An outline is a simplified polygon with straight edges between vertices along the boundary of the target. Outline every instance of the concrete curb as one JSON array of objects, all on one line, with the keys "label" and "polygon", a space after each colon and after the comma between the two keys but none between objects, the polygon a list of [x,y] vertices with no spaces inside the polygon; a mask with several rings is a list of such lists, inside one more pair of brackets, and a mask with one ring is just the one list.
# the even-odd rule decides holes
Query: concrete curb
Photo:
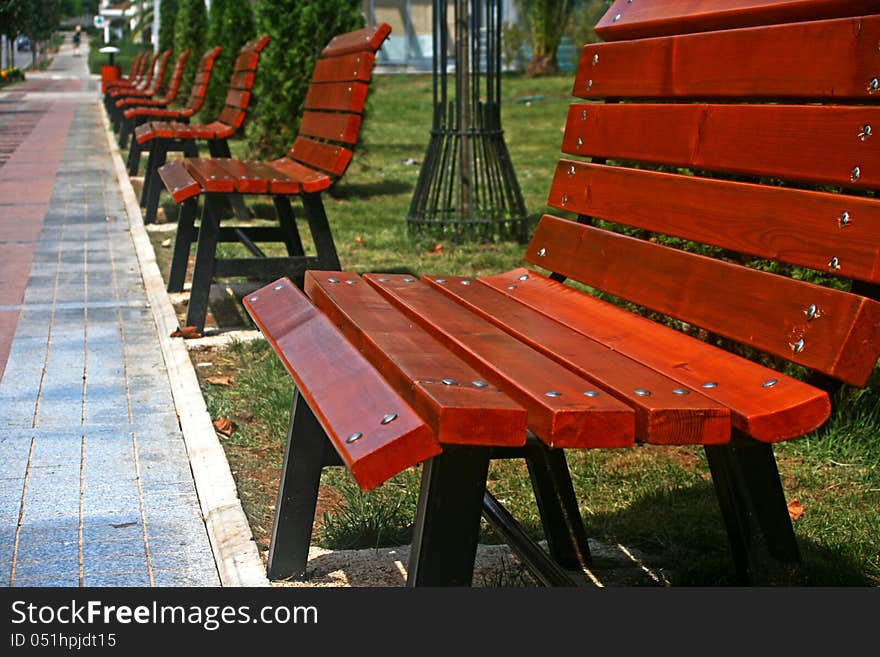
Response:
[{"label": "concrete curb", "polygon": [[143,220],[143,216],[115,137],[103,108],[98,104],[114,165],[114,169],[124,200],[130,228],[151,312],[158,331],[161,349],[171,383],[172,393],[190,462],[196,489],[222,585],[233,587],[270,587],[261,557],[242,507],[229,466],[206,407],[184,339],[168,337],[180,325],[165,288]]}]

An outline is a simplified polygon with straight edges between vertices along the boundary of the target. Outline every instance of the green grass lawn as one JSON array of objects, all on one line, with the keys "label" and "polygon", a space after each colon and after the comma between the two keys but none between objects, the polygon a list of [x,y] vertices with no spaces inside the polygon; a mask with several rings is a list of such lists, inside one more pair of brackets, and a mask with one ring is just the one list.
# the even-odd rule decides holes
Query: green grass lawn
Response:
[{"label": "green grass lawn", "polygon": [[[429,76],[378,76],[371,91],[363,139],[343,180],[324,199],[343,269],[357,272],[406,270],[416,274],[483,275],[521,265],[522,244],[459,245],[408,236],[405,219],[419,169],[407,160],[422,161],[430,127],[431,82]],[[567,454],[582,511],[591,536],[647,551],[675,585],[733,584],[733,569],[704,454],[700,448],[640,446],[632,449],[571,451]],[[776,451],[787,497],[803,505],[804,515],[794,523],[804,560],[805,585],[879,585],[880,574],[880,373],[876,372],[871,384],[862,391],[843,390],[831,421],[812,435],[778,445]],[[292,391],[291,380],[263,340],[227,348],[192,351],[212,417],[229,417],[237,427],[223,442],[258,543],[267,547]],[[507,142],[532,221],[546,210],[545,200],[559,152],[571,85],[571,76],[533,80],[517,76],[504,79],[503,119]],[[369,494],[362,496],[344,470],[329,467],[324,474],[315,541],[332,548],[398,544],[408,541],[417,494],[418,468],[404,472]],[[493,464],[489,487],[536,537],[541,533],[524,464],[513,461]],[[161,267],[167,272],[169,232],[151,234]],[[207,376],[232,376],[232,385],[211,385]],[[244,142],[232,145],[237,156],[246,154]],[[176,217],[173,204],[165,202],[165,216]],[[265,216],[266,203],[252,206],[258,216]],[[227,255],[238,249],[223,245]],[[484,539],[494,540],[487,529]]]}]

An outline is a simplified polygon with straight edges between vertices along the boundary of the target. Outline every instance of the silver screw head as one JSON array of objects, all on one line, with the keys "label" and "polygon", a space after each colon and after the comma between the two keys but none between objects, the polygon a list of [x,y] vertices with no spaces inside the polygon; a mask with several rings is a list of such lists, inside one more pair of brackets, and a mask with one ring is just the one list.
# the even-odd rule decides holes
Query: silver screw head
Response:
[{"label": "silver screw head", "polygon": [[601,394],[597,391],[593,390],[588,390],[583,393],[584,396],[592,398],[598,397]]},{"label": "silver screw head", "polygon": [[472,385],[477,388],[484,388],[488,386],[488,382],[481,380],[474,380],[473,382],[472,380]]},{"label": "silver screw head", "polygon": [[718,387],[718,383],[713,381],[711,381],[703,383],[701,387],[705,389],[710,389]]},{"label": "silver screw head", "polygon": [[382,425],[386,425],[392,422],[397,419],[398,415],[397,413],[389,413],[384,416],[380,421]]},{"label": "silver screw head", "polygon": [[471,285],[471,280],[467,279],[461,281],[461,284],[466,286]]},{"label": "silver screw head", "polygon": [[390,279],[386,277],[381,277],[377,279],[378,281],[384,283],[389,281]]},{"label": "silver screw head", "polygon": [[672,392],[677,395],[688,395],[690,391],[684,388],[673,388]]},{"label": "silver screw head", "polygon": [[576,170],[574,165],[570,165],[568,169],[568,174],[569,176],[573,176],[575,174],[575,170]]},{"label": "silver screw head", "polygon": [[440,279],[435,279],[435,282],[439,284],[443,284],[446,283],[446,279],[442,278],[438,278]]},{"label": "silver screw head", "polygon": [[802,352],[805,346],[805,342],[803,338],[802,338],[792,345],[791,344],[792,351],[796,354]]},{"label": "silver screw head", "polygon": [[618,13],[613,17],[612,22],[616,22],[621,18],[621,14]]},{"label": "silver screw head", "polygon": [[352,279],[349,279],[345,281],[346,284],[351,285],[356,284],[356,281]]},{"label": "silver screw head", "polygon": [[835,257],[832,257],[828,264],[829,268],[833,270],[838,270],[840,269],[840,265],[839,260],[837,256],[833,256]]},{"label": "silver screw head", "polygon": [[775,386],[778,382],[778,380],[773,378],[767,380],[762,383],[762,387],[767,388]]},{"label": "silver screw head", "polygon": [[518,277],[518,280],[523,281],[525,281],[529,279],[529,275],[527,274],[523,274]]},{"label": "silver screw head", "polygon": [[515,284],[512,284],[507,286],[506,287],[507,290],[512,290],[516,289],[517,286]]},{"label": "silver screw head", "polygon": [[350,444],[355,442],[363,437],[363,436],[362,432],[357,432],[350,434],[346,439],[346,443]]},{"label": "silver screw head", "polygon": [[567,195],[563,194],[561,199],[561,203],[562,205],[566,205],[568,201],[568,199]]},{"label": "silver screw head", "polygon": [[589,90],[592,88],[593,84],[592,78],[587,81],[587,89]]},{"label": "silver screw head", "polygon": [[252,302],[253,302],[257,301],[259,297],[257,296],[253,296],[248,299]]},{"label": "silver screw head", "polygon": [[544,257],[546,254],[546,248],[543,248],[543,247],[538,250],[537,255],[540,257]]},{"label": "silver screw head", "polygon": [[650,391],[646,389],[639,388],[632,391],[638,396],[643,396],[643,397],[652,395]]},{"label": "silver screw head", "polygon": [[856,182],[861,176],[860,166],[856,166],[852,169],[851,176],[850,175],[851,179],[852,182]]},{"label": "silver screw head", "polygon": [[877,77],[873,77],[869,82],[868,87],[868,92],[873,93],[877,92],[880,87],[880,81]]},{"label": "silver screw head", "polygon": [[850,222],[850,213],[847,211],[843,211],[839,218],[839,225],[842,227],[847,226]]},{"label": "silver screw head", "polygon": [[577,147],[579,148],[583,145],[583,141],[581,137],[577,137],[576,142]]},{"label": "silver screw head", "polygon": [[816,304],[811,304],[804,312],[808,319],[815,319],[818,315],[818,309]]},{"label": "silver screw head", "polygon": [[559,397],[563,394],[562,393],[558,391],[548,391],[543,394],[548,397]]},{"label": "silver screw head", "polygon": [[284,286],[280,284],[273,287],[274,290],[281,290],[283,287]]},{"label": "silver screw head", "polygon": [[339,279],[335,278],[329,278],[326,280],[330,283],[335,284],[339,282]]},{"label": "silver screw head", "polygon": [[597,53],[595,54],[594,54],[592,59],[592,63],[594,66],[598,64],[599,58],[599,54]]},{"label": "silver screw head", "polygon": [[415,279],[411,277],[405,277],[401,280],[403,280],[403,282],[409,283],[414,282]]},{"label": "silver screw head", "polygon": [[581,120],[584,120],[584,122],[587,118],[587,112],[584,108],[581,112]]},{"label": "silver screw head", "polygon": [[859,138],[863,141],[867,141],[872,135],[872,128],[870,124],[865,124],[859,134]]},{"label": "silver screw head", "polygon": [[444,378],[443,380],[442,378],[442,383],[449,386],[456,385],[457,381],[451,378]]}]

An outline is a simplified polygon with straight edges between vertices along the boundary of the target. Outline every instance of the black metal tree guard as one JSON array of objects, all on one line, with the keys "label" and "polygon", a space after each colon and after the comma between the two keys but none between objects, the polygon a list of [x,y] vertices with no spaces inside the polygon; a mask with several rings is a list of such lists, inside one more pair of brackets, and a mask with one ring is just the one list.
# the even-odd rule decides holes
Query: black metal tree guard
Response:
[{"label": "black metal tree guard", "polygon": [[[487,242],[506,239],[526,241],[528,219],[524,202],[509,155],[501,126],[501,0],[433,0],[433,94],[434,112],[430,140],[407,216],[409,228],[417,235],[461,241]],[[454,26],[455,48],[454,89],[449,88],[448,5],[454,3]]]}]

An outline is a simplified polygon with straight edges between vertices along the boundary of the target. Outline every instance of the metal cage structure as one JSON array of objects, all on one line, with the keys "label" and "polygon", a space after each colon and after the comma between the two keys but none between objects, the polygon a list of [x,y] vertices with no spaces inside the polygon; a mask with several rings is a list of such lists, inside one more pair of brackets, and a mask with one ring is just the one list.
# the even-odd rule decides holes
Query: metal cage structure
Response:
[{"label": "metal cage structure", "polygon": [[[501,0],[433,0],[433,122],[428,146],[407,216],[410,233],[416,236],[450,240],[454,242],[490,242],[502,240],[526,241],[528,217],[523,199],[505,142],[501,122]],[[454,67],[450,59],[449,36],[449,4],[454,4]]]}]

